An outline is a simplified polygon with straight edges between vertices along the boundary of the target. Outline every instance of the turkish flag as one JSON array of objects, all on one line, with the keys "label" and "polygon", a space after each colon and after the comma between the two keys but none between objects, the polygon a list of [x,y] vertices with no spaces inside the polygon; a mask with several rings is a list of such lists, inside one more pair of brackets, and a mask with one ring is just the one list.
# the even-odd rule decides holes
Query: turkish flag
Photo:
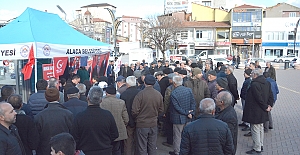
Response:
[{"label": "turkish flag", "polygon": [[27,64],[23,67],[22,72],[24,75],[24,80],[27,80],[31,78],[32,70],[33,66],[35,63],[35,59],[34,55],[33,44],[30,49],[29,56],[28,55],[28,60]]},{"label": "turkish flag", "polygon": [[53,60],[53,67],[54,77],[58,77],[57,78],[62,75],[63,75],[68,62],[68,57],[54,57]]}]

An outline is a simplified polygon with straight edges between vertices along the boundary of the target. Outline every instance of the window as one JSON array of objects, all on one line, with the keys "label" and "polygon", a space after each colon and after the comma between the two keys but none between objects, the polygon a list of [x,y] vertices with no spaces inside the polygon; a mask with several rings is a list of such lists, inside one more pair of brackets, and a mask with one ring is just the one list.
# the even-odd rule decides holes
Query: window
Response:
[{"label": "window", "polygon": [[198,30],[196,30],[196,39],[198,39],[203,38],[202,33],[202,31]]},{"label": "window", "polygon": [[289,17],[296,17],[296,12],[290,12],[289,15]]},{"label": "window", "polygon": [[294,33],[293,32],[289,32],[288,35],[288,40],[294,40]]},{"label": "window", "polygon": [[278,32],[279,34],[278,33],[279,37],[279,40],[284,40],[284,34],[286,33],[282,32]]},{"label": "window", "polygon": [[230,33],[227,32],[217,32],[217,39],[228,39],[229,38],[228,34]]},{"label": "window", "polygon": [[267,32],[267,40],[274,40],[274,37],[272,32]]},{"label": "window", "polygon": [[211,1],[202,1],[202,4],[205,6],[211,6]]},{"label": "window", "polygon": [[274,40],[279,40],[279,33],[277,32],[273,32]]}]

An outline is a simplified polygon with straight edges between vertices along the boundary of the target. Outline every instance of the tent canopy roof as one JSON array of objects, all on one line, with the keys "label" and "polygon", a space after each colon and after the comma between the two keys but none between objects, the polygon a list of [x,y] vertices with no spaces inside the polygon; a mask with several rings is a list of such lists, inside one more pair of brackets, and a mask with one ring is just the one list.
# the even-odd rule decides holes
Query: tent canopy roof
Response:
[{"label": "tent canopy roof", "polygon": [[0,44],[14,44],[18,43],[39,42],[55,44],[71,45],[92,46],[112,46],[109,44],[103,43],[90,38],[77,31],[71,27],[65,22],[56,14],[44,12],[30,8],[27,8],[22,14],[10,23],[4,27],[0,29]]}]

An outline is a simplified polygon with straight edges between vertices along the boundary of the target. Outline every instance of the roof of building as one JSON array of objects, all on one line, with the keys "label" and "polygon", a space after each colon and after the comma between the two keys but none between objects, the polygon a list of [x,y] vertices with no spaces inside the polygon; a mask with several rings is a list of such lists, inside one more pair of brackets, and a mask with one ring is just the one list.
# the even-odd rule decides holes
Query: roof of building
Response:
[{"label": "roof of building", "polygon": [[229,22],[222,22],[206,21],[184,21],[183,23],[182,21],[181,27],[215,27],[219,28],[221,27],[226,28],[230,28],[231,26]]},{"label": "roof of building", "polygon": [[88,9],[84,14],[85,15],[91,15],[91,14]]},{"label": "roof of building", "polygon": [[110,6],[114,8],[116,8],[116,7],[110,4],[106,3],[101,3],[97,4],[92,4],[80,7],[82,8],[95,7],[101,7]]},{"label": "roof of building", "polygon": [[269,10],[282,5],[288,5],[296,8],[300,8],[298,7],[284,2],[280,3],[277,3],[276,5],[269,7],[266,8],[266,10]]},{"label": "roof of building", "polygon": [[233,7],[236,8],[261,8],[263,7],[249,5],[248,4],[244,4],[239,6]]},{"label": "roof of building", "polygon": [[100,18],[93,18],[93,22],[101,22],[112,23],[110,22],[106,21]]},{"label": "roof of building", "polygon": [[140,17],[128,16],[123,15],[122,18],[142,18]]}]

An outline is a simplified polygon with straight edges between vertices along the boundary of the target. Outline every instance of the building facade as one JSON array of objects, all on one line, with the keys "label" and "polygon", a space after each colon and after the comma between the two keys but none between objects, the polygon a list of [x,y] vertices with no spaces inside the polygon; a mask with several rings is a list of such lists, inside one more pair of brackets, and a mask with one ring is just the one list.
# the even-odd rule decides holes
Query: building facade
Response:
[{"label": "building facade", "polygon": [[285,3],[279,3],[276,5],[271,7],[267,7],[263,12],[263,18],[273,18],[296,17],[300,17],[300,11],[298,7]]},{"label": "building facade", "polygon": [[[278,3],[277,5],[270,7],[266,8],[263,13],[263,25],[262,29],[263,39],[262,48],[263,54],[263,58],[272,61],[276,58],[281,56],[290,55],[295,55],[299,58],[300,42],[300,37],[299,28],[295,38],[295,32],[296,24],[299,19],[300,15],[300,8],[294,6],[286,3]],[[295,45],[294,43],[295,40]],[[295,46],[295,51],[294,49]]]},{"label": "building facade", "polygon": [[263,20],[262,35],[263,33],[262,52],[262,57],[268,60],[272,61],[276,58],[281,56],[290,55],[295,55],[299,58],[300,44],[300,33],[298,32],[296,36],[295,52],[294,49],[294,29],[299,18],[295,17],[291,17],[289,18],[264,18]]},{"label": "building facade", "polygon": [[123,15],[121,19],[122,21],[119,27],[118,28],[117,35],[120,36],[127,38],[128,38],[129,42],[134,42],[141,41],[142,35],[141,31],[142,27],[141,26],[142,18],[138,17],[127,16]]},{"label": "building facade", "polygon": [[262,23],[262,13],[263,9],[261,7],[248,5],[242,5],[231,9],[231,42],[233,55],[239,55],[243,57],[243,58],[256,57],[261,57],[262,29],[261,31]]}]

